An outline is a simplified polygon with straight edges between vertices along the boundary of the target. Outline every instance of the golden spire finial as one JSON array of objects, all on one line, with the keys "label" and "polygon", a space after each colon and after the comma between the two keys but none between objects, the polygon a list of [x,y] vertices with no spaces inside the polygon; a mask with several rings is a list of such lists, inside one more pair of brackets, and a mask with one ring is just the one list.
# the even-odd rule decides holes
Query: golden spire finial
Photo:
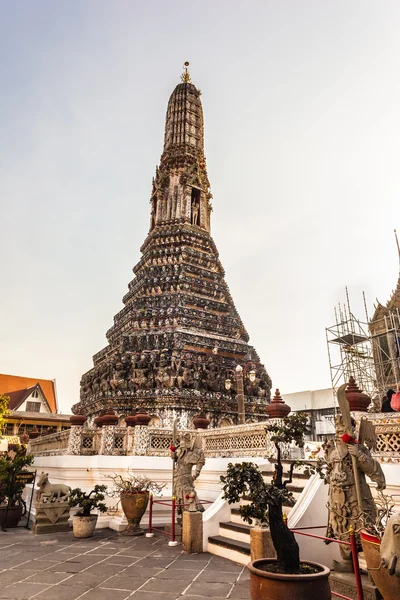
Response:
[{"label": "golden spire finial", "polygon": [[184,71],[181,76],[181,81],[184,83],[191,83],[191,79],[190,75],[188,71],[189,62],[187,60],[184,64]]}]

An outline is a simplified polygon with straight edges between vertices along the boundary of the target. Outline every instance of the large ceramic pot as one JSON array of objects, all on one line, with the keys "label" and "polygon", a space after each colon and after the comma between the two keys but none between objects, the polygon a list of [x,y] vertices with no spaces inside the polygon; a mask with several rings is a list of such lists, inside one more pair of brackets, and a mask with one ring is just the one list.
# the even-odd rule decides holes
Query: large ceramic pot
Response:
[{"label": "large ceramic pot", "polygon": [[9,507],[7,515],[7,521],[6,518],[6,514],[7,510],[6,507],[0,507],[0,527],[11,528],[17,527],[18,524],[22,517],[22,506],[17,506],[15,507]]},{"label": "large ceramic pot", "polygon": [[308,574],[282,574],[269,571],[263,570],[263,566],[270,564],[276,564],[277,559],[263,558],[249,563],[248,568],[250,572],[250,595],[252,600],[331,600],[331,593],[328,579],[330,572],[328,568],[320,564],[308,561],[301,561],[301,565],[309,565],[313,567],[319,568],[319,572]]},{"label": "large ceramic pot", "polygon": [[149,492],[139,492],[137,493],[125,493],[121,494],[121,505],[128,522],[128,527],[120,534],[125,535],[130,535],[134,536],[143,535],[144,531],[139,526],[141,520],[146,510],[149,499]]},{"label": "large ceramic pot", "polygon": [[93,536],[97,521],[99,515],[92,515],[88,516],[73,516],[73,531],[74,537],[81,538],[87,538]]},{"label": "large ceramic pot", "polygon": [[394,575],[390,575],[388,569],[381,564],[380,547],[380,540],[377,536],[372,535],[365,531],[361,531],[361,541],[363,550],[369,573],[375,584],[384,598],[386,600],[399,600],[400,596],[400,579]]}]

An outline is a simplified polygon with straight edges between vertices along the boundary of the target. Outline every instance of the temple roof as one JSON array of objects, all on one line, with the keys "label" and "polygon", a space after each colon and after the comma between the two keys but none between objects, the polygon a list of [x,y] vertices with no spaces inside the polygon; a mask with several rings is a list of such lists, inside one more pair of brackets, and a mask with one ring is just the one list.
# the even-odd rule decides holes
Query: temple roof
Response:
[{"label": "temple roof", "polygon": [[[55,384],[55,380],[48,380],[9,375],[5,374],[0,374],[0,393],[11,396],[11,393],[16,392],[24,392],[30,388],[32,388],[39,384],[48,403],[51,412],[56,413],[57,411],[57,404]],[[17,400],[17,395],[13,401],[13,405],[9,404],[11,409],[15,408],[15,403]]]}]

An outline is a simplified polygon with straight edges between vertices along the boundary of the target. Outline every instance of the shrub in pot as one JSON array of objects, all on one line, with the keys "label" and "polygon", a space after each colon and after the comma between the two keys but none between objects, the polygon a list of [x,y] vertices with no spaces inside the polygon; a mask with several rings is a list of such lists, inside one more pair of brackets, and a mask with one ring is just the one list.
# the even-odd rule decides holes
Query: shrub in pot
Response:
[{"label": "shrub in pot", "polygon": [[[294,468],[299,465],[298,461],[292,461],[287,479],[283,475],[282,452],[281,444],[289,444],[293,442],[299,447],[303,447],[307,421],[307,414],[296,413],[265,427],[266,431],[275,446],[276,451],[275,470],[271,483],[266,483],[257,465],[247,462],[235,464],[229,463],[226,475],[221,477],[225,499],[230,503],[235,503],[246,497],[249,503],[240,507],[242,519],[251,524],[254,520],[264,526],[269,526],[272,540],[276,553],[276,558],[267,557],[251,562],[248,567],[250,571],[250,591],[252,600],[266,600],[272,598],[276,600],[308,600],[313,597],[319,600],[330,600],[331,594],[328,579],[329,569],[316,563],[300,561],[299,548],[293,532],[289,530],[284,520],[282,506],[285,501],[293,500],[293,496],[286,486],[292,482]],[[306,467],[309,473],[313,472],[310,467]]]},{"label": "shrub in pot", "polygon": [[119,498],[117,505],[120,503],[123,511],[128,522],[128,527],[120,534],[136,536],[144,534],[144,530],[140,528],[140,522],[146,510],[148,504],[150,493],[159,494],[166,484],[159,484],[144,476],[138,476],[128,470],[127,474],[124,477],[116,474],[107,476],[113,481],[114,486],[109,493],[110,496]]},{"label": "shrub in pot", "polygon": [[8,450],[4,455],[0,457],[0,527],[16,527],[24,512],[25,506],[22,500],[22,495],[25,485],[24,481],[18,481],[18,475],[26,471],[26,467],[32,465],[35,456],[26,454],[26,447],[18,444],[8,444]]},{"label": "shrub in pot", "polygon": [[92,514],[93,509],[103,513],[107,511],[107,507],[104,502],[107,489],[107,485],[95,485],[93,489],[88,493],[83,492],[80,488],[75,488],[71,490],[69,502],[71,507],[80,507],[80,510],[73,517],[73,532],[75,537],[82,538],[92,537],[97,523],[98,514]]}]

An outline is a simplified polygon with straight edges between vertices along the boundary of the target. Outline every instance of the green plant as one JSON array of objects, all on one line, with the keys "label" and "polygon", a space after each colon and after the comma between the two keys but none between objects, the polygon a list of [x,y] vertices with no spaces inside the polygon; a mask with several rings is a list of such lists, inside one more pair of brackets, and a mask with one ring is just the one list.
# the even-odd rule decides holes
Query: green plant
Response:
[{"label": "green plant", "polygon": [[0,457],[0,504],[8,504],[12,507],[18,505],[18,500],[25,486],[24,481],[18,481],[18,475],[24,471],[26,467],[32,464],[35,456],[26,454],[26,447],[16,444],[9,444],[8,451],[5,456]]},{"label": "green plant", "polygon": [[5,395],[0,394],[0,438],[3,431],[5,424],[5,417],[7,416],[10,397]]},{"label": "green plant", "polygon": [[88,493],[83,492],[80,487],[72,489],[69,502],[71,507],[81,507],[82,510],[75,514],[77,516],[90,516],[92,510],[96,509],[103,513],[107,511],[107,505],[103,502],[105,499],[105,494],[107,491],[107,485],[95,485],[93,489]]},{"label": "green plant", "polygon": [[159,494],[166,484],[159,484],[144,476],[137,476],[128,469],[127,473],[124,477],[116,474],[106,476],[113,481],[114,487],[108,493],[109,496],[114,497],[118,497],[127,494],[141,493],[150,492],[154,494]]},{"label": "green plant", "polygon": [[[291,461],[288,477],[283,480],[282,450],[281,445],[294,442],[298,447],[303,447],[307,421],[307,415],[303,413],[295,413],[282,420],[267,426],[265,429],[276,449],[276,456],[273,460],[275,468],[271,483],[265,483],[262,475],[256,464],[247,462],[235,464],[229,463],[226,475],[220,477],[223,484],[224,497],[230,503],[234,503],[245,497],[251,502],[240,507],[240,512],[243,519],[250,524],[255,520],[262,525],[269,525],[272,541],[277,554],[278,570],[283,573],[295,574],[300,572],[300,565],[299,548],[293,533],[289,529],[284,521],[282,507],[284,503],[293,502],[293,496],[286,486],[292,482],[294,468],[300,465],[299,461]],[[309,465],[305,465],[309,475],[315,470]]]}]

